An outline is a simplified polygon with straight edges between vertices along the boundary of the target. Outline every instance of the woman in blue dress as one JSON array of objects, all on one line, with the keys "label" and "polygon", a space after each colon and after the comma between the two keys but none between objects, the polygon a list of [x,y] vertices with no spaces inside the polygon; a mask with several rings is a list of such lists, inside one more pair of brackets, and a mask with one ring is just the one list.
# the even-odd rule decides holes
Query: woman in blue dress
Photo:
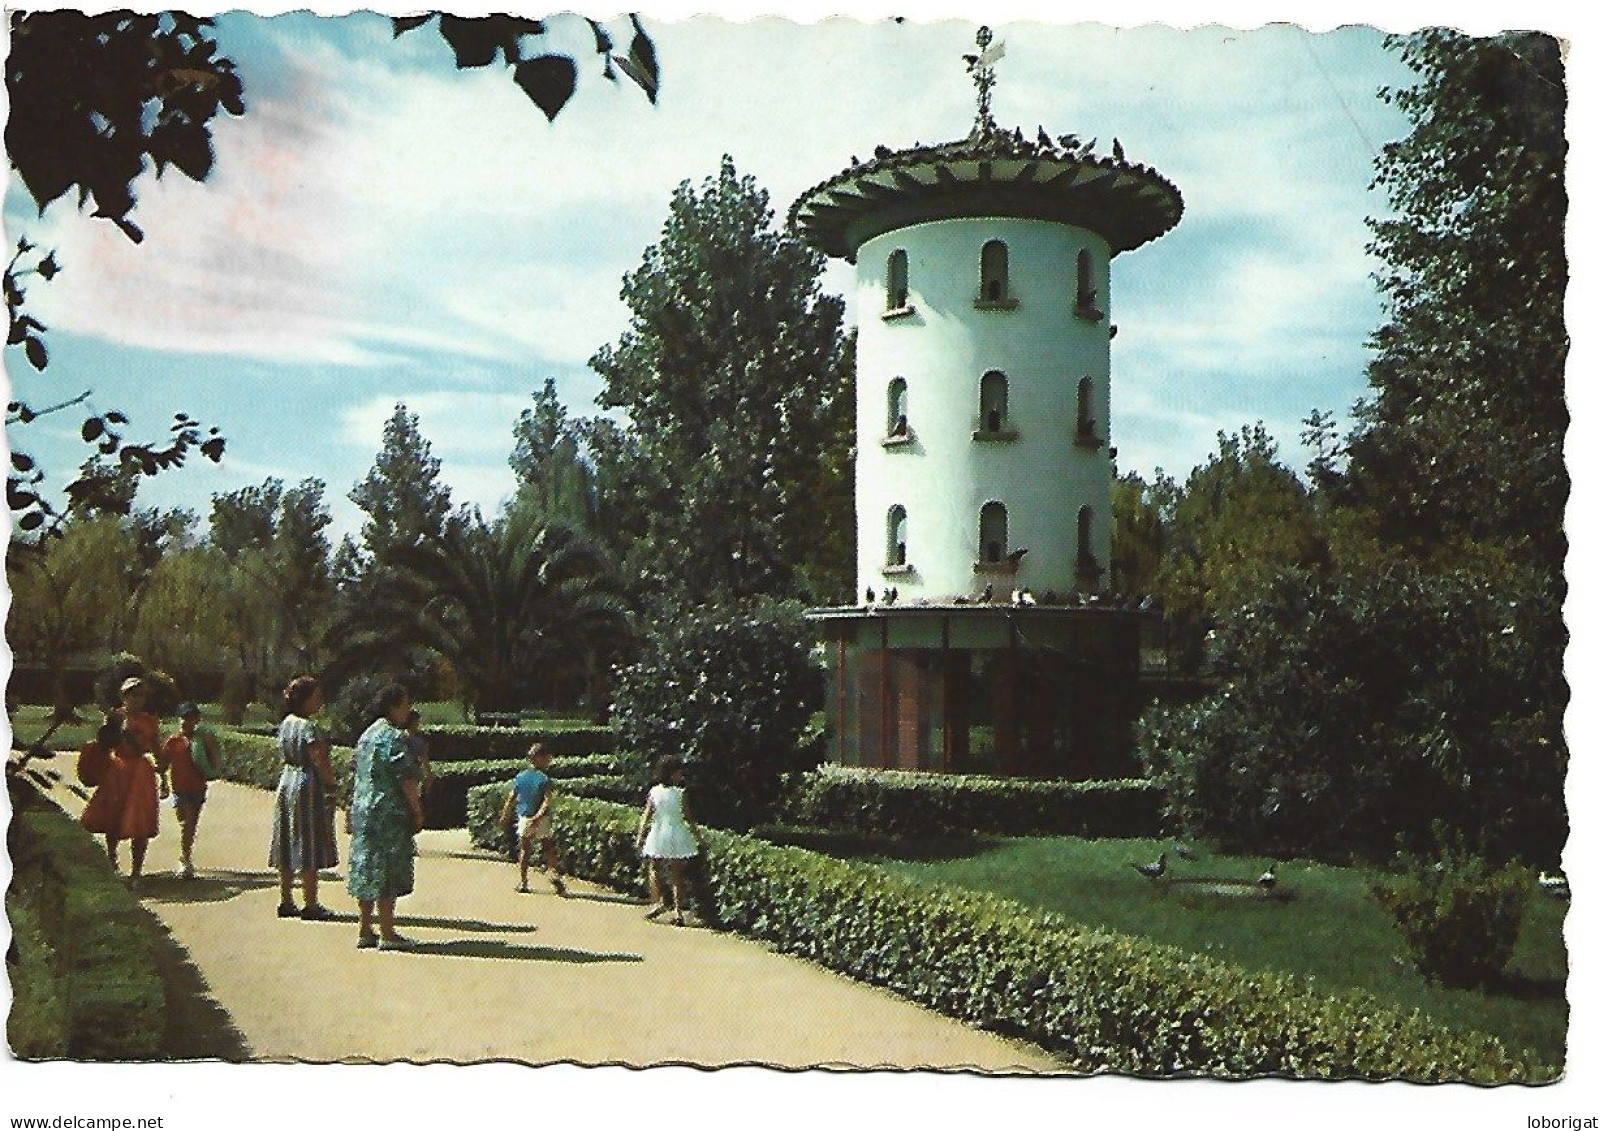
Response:
[{"label": "woman in blue dress", "polygon": [[[318,902],[318,871],[335,865],[338,860],[330,800],[335,782],[330,762],[330,742],[312,718],[323,706],[325,696],[316,678],[304,675],[292,680],[285,690],[286,716],[280,725],[277,740],[284,765],[276,793],[275,819],[268,863],[279,871],[281,894],[278,915],[282,918],[299,916],[307,920],[334,919],[334,914]],[[305,903],[298,911],[293,896],[293,880],[299,876]]]},{"label": "woman in blue dress", "polygon": [[411,893],[414,885],[414,834],[424,826],[420,792],[420,767],[404,726],[412,705],[410,694],[399,684],[388,685],[380,694],[377,707],[380,714],[359,739],[353,758],[353,787],[350,811],[352,837],[347,882],[348,892],[358,900],[360,912],[358,948],[410,949],[414,944],[393,929],[396,898]]}]

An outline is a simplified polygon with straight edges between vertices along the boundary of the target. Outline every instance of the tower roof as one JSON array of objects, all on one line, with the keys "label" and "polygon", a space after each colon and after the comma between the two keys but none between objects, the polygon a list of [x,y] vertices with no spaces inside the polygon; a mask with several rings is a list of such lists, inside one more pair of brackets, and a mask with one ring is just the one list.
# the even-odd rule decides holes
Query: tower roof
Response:
[{"label": "tower roof", "polygon": [[978,121],[966,139],[932,145],[917,144],[897,151],[878,145],[870,161],[853,160],[850,166],[803,193],[790,209],[789,222],[804,239],[828,255],[854,260],[861,243],[886,232],[925,221],[974,216],[1040,219],[1092,229],[1108,241],[1113,255],[1136,248],[1174,228],[1183,214],[1183,196],[1173,184],[1149,166],[1128,162],[1114,137],[1110,156],[1096,156],[1094,140],[1066,134],[1054,139],[1040,126],[1036,139],[1025,139],[1020,129],[1006,130],[994,123],[991,111],[992,65],[1003,53],[1003,43],[990,49],[991,35],[985,27],[977,36],[981,54],[965,56],[979,91]]}]

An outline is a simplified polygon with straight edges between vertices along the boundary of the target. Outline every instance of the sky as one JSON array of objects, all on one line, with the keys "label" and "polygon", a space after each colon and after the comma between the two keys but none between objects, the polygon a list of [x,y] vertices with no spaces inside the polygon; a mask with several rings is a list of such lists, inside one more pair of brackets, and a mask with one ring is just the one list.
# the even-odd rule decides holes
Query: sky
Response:
[{"label": "sky", "polygon": [[[230,443],[222,466],[198,462],[142,486],[142,503],[207,510],[210,495],[274,477],[325,479],[339,532],[360,524],[346,494],[369,466],[396,400],[419,412],[457,501],[492,506],[513,487],[506,463],[514,418],[548,375],[575,413],[589,413],[600,384],[585,362],[626,326],[618,285],[657,236],[673,186],[713,174],[724,151],[768,189],[779,216],[799,193],[874,148],[962,137],[973,119],[972,89],[960,64],[983,8],[1007,46],[994,105],[1002,124],[1121,139],[1126,152],[1178,184],[1187,208],[1177,230],[1114,263],[1113,430],[1125,468],[1183,475],[1212,452],[1216,432],[1263,419],[1297,466],[1299,419],[1316,406],[1343,416],[1365,387],[1366,336],[1379,322],[1363,218],[1386,207],[1367,187],[1374,153],[1404,125],[1374,92],[1406,77],[1365,27],[1312,36],[1264,23],[1298,14],[1313,29],[1366,21],[1400,30],[1439,21],[1486,33],[1518,22],[1571,34],[1572,378],[1571,579],[1608,572],[1594,508],[1601,467],[1586,420],[1601,420],[1601,394],[1581,375],[1600,371],[1596,266],[1580,249],[1602,246],[1590,201],[1597,133],[1575,92],[1600,111],[1598,19],[1555,0],[1500,6],[1457,0],[1354,0],[1349,5],[1139,1],[1078,7],[1077,15],[1146,27],[1022,23],[1049,10],[1040,2],[924,3],[920,11],[968,18],[947,23],[672,20],[670,0],[644,6],[665,78],[659,106],[588,73],[577,98],[551,126],[502,74],[454,71],[440,38],[418,32],[393,42],[383,18],[222,17],[218,39],[245,75],[248,114],[216,128],[217,170],[205,184],[143,181],[135,218],[148,233],[141,247],[61,202],[40,218],[13,185],[4,206],[7,232],[55,247],[66,271],[29,298],[51,330],[52,365],[42,379],[8,356],[14,394],[44,402],[92,388],[98,409],[123,408],[151,435],[179,408],[222,427]],[[1543,1089],[1431,1089],[1386,1085],[1146,1085],[1121,1079],[1007,1086],[973,1078],[783,1075],[752,1069],[720,1073],[542,1070],[545,1109],[655,1120],[695,1105],[701,1126],[814,1127],[919,1109],[938,1127],[997,1123],[1002,1105],[1068,1122],[1219,1126],[1358,1126],[1526,1127],[1529,1117],[1602,1116],[1603,980],[1596,942],[1602,823],[1581,818],[1601,776],[1588,757],[1570,771],[1574,832],[1565,861],[1577,895],[1570,921],[1571,1070],[1564,1084]],[[284,1103],[238,1103],[271,1092],[412,1115],[398,1126],[458,1120],[474,1084],[533,1080],[480,1068],[443,1090],[438,1069],[178,1066],[118,1074],[119,1115],[167,1114],[169,1128],[214,1126],[220,1103],[242,1127],[283,1126]],[[37,1102],[43,1115],[73,1110],[82,1069],[3,1064],[7,1095]],[[1597,588],[1572,586],[1570,680],[1584,690],[1601,670]],[[83,449],[66,421],[31,425],[27,441],[59,480]],[[1569,712],[1571,744],[1608,730],[1599,697],[1578,694]],[[722,0],[675,8],[749,16],[779,5]],[[846,5],[789,4],[811,20]],[[856,4],[856,16],[888,17],[897,6]],[[849,273],[835,264],[825,285],[841,292]]]},{"label": "sky", "polygon": [[[658,105],[602,78],[581,19],[554,20],[553,44],[579,52],[583,82],[571,105],[550,125],[500,67],[457,73],[446,44],[431,31],[393,39],[388,18],[223,15],[216,36],[245,79],[247,114],[215,121],[216,171],[201,185],[175,174],[138,185],[142,246],[60,200],[41,216],[14,177],[6,200],[7,229],[56,250],[63,274],[30,290],[29,305],[50,328],[51,365],[42,376],[9,359],[17,394],[35,404],[93,389],[92,406],[125,411],[149,435],[181,409],[223,430],[229,447],[220,467],[199,462],[141,486],[141,503],[208,511],[210,495],[275,477],[324,479],[338,533],[362,522],[346,494],[372,463],[385,421],[399,400],[419,415],[457,502],[493,509],[514,487],[507,461],[515,418],[548,376],[574,414],[592,415],[601,383],[586,362],[628,324],[619,285],[658,237],[674,186],[714,174],[724,152],[768,191],[779,223],[799,193],[876,147],[958,139],[970,129],[976,102],[960,55],[971,48],[976,23],[838,19],[818,24],[655,19],[648,13],[664,81]],[[994,101],[1002,125],[1121,140],[1129,159],[1152,165],[1181,188],[1186,212],[1174,232],[1114,262],[1112,415],[1122,469],[1185,475],[1214,451],[1216,432],[1264,420],[1293,466],[1305,465],[1298,423],[1315,406],[1344,418],[1364,390],[1368,335],[1380,320],[1364,218],[1387,207],[1368,187],[1376,154],[1405,124],[1375,93],[1412,78],[1372,29],[1351,27],[1318,36],[1287,25],[1251,31],[1010,22],[994,29],[1006,46]],[[83,455],[69,413],[18,436],[61,478]],[[842,294],[852,269],[834,260],[822,286]]]}]

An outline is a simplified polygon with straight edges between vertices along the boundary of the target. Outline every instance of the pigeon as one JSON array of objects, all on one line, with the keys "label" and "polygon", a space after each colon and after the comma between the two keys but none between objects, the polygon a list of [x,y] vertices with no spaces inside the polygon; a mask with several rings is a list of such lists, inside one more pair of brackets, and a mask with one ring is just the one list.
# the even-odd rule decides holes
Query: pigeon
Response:
[{"label": "pigeon", "polygon": [[897,587],[890,587],[888,594],[888,603],[893,604],[897,602],[898,598],[898,592]]},{"label": "pigeon", "polygon": [[1161,878],[1166,873],[1166,853],[1162,852],[1154,863],[1146,864],[1130,863],[1130,866],[1148,879],[1153,880]]},{"label": "pigeon", "polygon": [[983,590],[980,599],[983,602],[988,602],[992,600],[994,588],[992,583],[987,583]]},{"label": "pigeon", "polygon": [[892,156],[892,151],[889,147],[879,144],[874,149],[874,157],[878,159],[884,159]]},{"label": "pigeon", "polygon": [[875,603],[875,592],[873,588],[868,586],[865,592],[865,603],[868,605]]},{"label": "pigeon", "polygon": [[1145,595],[1139,602],[1137,607],[1140,612],[1149,612],[1155,605],[1155,598],[1151,595]]},{"label": "pigeon", "polygon": [[1256,881],[1259,887],[1265,889],[1269,889],[1273,887],[1277,884],[1277,877],[1275,873],[1276,864],[1270,864],[1265,872]]},{"label": "pigeon", "polygon": [[1057,140],[1060,146],[1069,150],[1075,149],[1079,145],[1080,139],[1077,134],[1067,134],[1065,135],[1060,135]]},{"label": "pigeon", "polygon": [[882,602],[884,605],[892,603],[891,593],[891,589],[884,589],[882,596]]},{"label": "pigeon", "polygon": [[957,595],[954,599],[954,604],[959,605],[967,605],[971,603],[970,598],[965,595]]},{"label": "pigeon", "polygon": [[1078,159],[1085,159],[1091,156],[1095,148],[1096,143],[1096,139],[1090,138],[1077,153]]},{"label": "pigeon", "polygon": [[1555,898],[1565,899],[1569,897],[1569,891],[1567,879],[1562,874],[1552,875],[1544,872],[1540,874],[1538,881],[1540,888],[1547,894]]},{"label": "pigeon", "polygon": [[1029,550],[1025,548],[1020,548],[1011,552],[1008,556],[1008,560],[1012,566],[1018,566]]},{"label": "pigeon", "polygon": [[1049,148],[1054,148],[1054,143],[1042,125],[1038,126],[1038,142],[1042,147]]},{"label": "pigeon", "polygon": [[1125,161],[1125,154],[1119,140],[1115,137],[1112,138],[1112,154],[1115,159],[1120,162]]},{"label": "pigeon", "polygon": [[1174,839],[1172,847],[1173,853],[1181,859],[1192,862],[1198,859],[1197,855],[1193,849],[1188,845],[1180,840]]},{"label": "pigeon", "polygon": [[1026,607],[1031,607],[1036,605],[1037,601],[1033,593],[1029,590],[1024,590],[1017,591],[1016,598],[1016,604]]}]

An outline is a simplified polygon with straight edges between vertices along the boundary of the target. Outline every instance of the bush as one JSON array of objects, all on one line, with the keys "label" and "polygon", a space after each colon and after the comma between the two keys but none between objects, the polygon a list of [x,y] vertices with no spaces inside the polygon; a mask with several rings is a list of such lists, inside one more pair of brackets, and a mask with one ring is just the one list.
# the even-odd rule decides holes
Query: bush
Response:
[{"label": "bush", "polygon": [[232,670],[224,678],[220,695],[220,702],[222,721],[229,725],[238,725],[244,720],[247,709],[253,698],[252,681],[244,671]]},{"label": "bush", "polygon": [[346,680],[328,700],[324,715],[328,722],[330,732],[336,741],[346,745],[353,745],[380,714],[378,704],[381,691],[395,680],[390,676],[382,674],[360,674]]},{"label": "bush", "polygon": [[[697,904],[706,919],[980,1027],[1036,1041],[1081,1071],[1175,1075],[1252,1076],[1534,1082],[1557,1077],[1556,1070],[1515,1058],[1490,1036],[1452,1033],[1422,1017],[1361,994],[1327,997],[1292,977],[1253,972],[1147,941],[1083,928],[992,895],[924,885],[889,875],[877,868],[712,830]],[[563,795],[556,804],[557,844],[566,869],[584,878],[642,896],[645,874],[634,847],[637,809]],[[471,800],[471,826],[477,845],[500,848],[492,799],[478,790]]]},{"label": "bush", "polygon": [[15,873],[7,897],[7,913],[30,924],[26,967],[22,939],[19,935],[15,967],[7,956],[15,987],[19,976],[44,980],[19,997],[27,1012],[13,1015],[7,1030],[17,1055],[62,1056],[83,1060],[144,1060],[158,1055],[164,1029],[164,987],[156,965],[155,938],[149,921],[90,834],[60,810],[24,787],[12,790],[14,813],[7,840]]},{"label": "bush", "polygon": [[1498,868],[1465,851],[1447,849],[1436,858],[1413,860],[1404,875],[1371,885],[1372,894],[1394,920],[1418,969],[1430,980],[1451,987],[1473,987],[1496,982],[1514,952],[1534,883],[1533,875],[1517,862]]},{"label": "bush", "polygon": [[922,836],[966,832],[1011,836],[1043,835],[1145,837],[1158,834],[1161,790],[1143,779],[1066,782],[860,769],[827,766],[800,776],[787,792],[781,815],[784,820],[801,825],[871,834]]},{"label": "bush", "polygon": [[1208,643],[1207,667],[1219,690],[1194,704],[1152,707],[1139,722],[1138,746],[1147,771],[1164,785],[1169,821],[1185,832],[1214,839],[1227,851],[1331,859],[1389,859],[1402,837],[1413,851],[1430,851],[1435,820],[1466,837],[1480,837],[1494,858],[1518,857],[1538,866],[1555,866],[1568,828],[1563,802],[1564,771],[1562,650],[1564,634],[1556,591],[1547,579],[1515,569],[1433,574],[1399,563],[1321,578],[1295,573],[1280,576],[1261,598],[1224,618]]},{"label": "bush", "polygon": [[641,660],[616,672],[614,720],[622,744],[651,761],[667,754],[685,758],[699,819],[718,826],[749,827],[771,815],[777,803],[784,773],[807,768],[802,733],[822,698],[822,675],[812,658],[813,638],[797,608],[757,603],[745,606],[703,606],[683,611],[654,628]]},{"label": "bush", "polygon": [[124,652],[116,655],[96,676],[96,692],[98,705],[107,710],[121,705],[121,684],[130,677],[138,677],[147,684],[147,708],[160,716],[171,713],[179,701],[178,688],[172,676],[163,671],[149,667],[141,658],[131,653]]}]

